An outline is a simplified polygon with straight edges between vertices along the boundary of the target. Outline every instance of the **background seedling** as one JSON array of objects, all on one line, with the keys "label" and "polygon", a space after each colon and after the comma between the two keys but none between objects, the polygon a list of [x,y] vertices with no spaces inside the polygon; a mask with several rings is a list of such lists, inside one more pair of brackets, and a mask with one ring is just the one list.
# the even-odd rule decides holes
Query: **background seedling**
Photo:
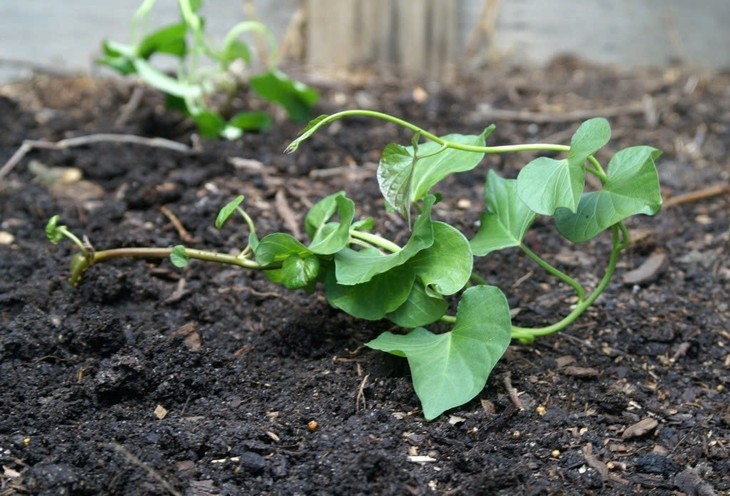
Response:
[{"label": "background seedling", "polygon": [[[235,63],[243,64],[250,72],[252,68],[252,51],[240,36],[252,32],[266,39],[269,51],[263,72],[248,75],[248,85],[259,97],[282,107],[291,119],[298,122],[306,122],[310,117],[310,110],[319,97],[315,90],[290,78],[278,69],[278,52],[275,37],[263,24],[252,21],[242,22],[232,27],[218,48],[205,34],[205,23],[200,11],[202,0],[178,0],[181,17],[180,21],[141,36],[156,0],[144,0],[134,15],[132,22],[132,41],[130,45],[108,40],[103,42],[102,55],[98,62],[110,67],[123,75],[136,75],[151,86],[165,93],[168,106],[182,112],[194,120],[201,135],[208,138],[223,137],[230,139],[239,138],[244,131],[259,131],[272,125],[267,111],[246,111],[228,117],[230,102],[244,81],[232,70]],[[176,76],[170,76],[151,60],[161,56],[171,57],[177,61]]]},{"label": "background seedling", "polygon": [[[407,332],[386,332],[368,343],[369,347],[404,357],[409,361],[413,383],[427,419],[433,419],[445,411],[468,402],[482,390],[491,371],[513,338],[529,344],[536,338],[564,329],[578,318],[606,288],[615,271],[619,254],[630,244],[623,220],[635,214],[655,215],[662,204],[655,161],[661,152],[649,146],[633,146],[616,152],[605,170],[594,154],[609,141],[611,132],[607,120],[598,118],[583,122],[572,136],[571,145],[537,144],[486,146],[493,125],[477,135],[452,134],[440,137],[398,118],[373,111],[353,110],[316,118],[287,149],[291,152],[326,124],[348,116],[369,116],[395,123],[414,132],[410,146],[388,145],[382,155],[377,174],[381,192],[389,206],[411,222],[410,238],[401,246],[373,232],[372,219],[356,219],[355,204],[341,191],[321,199],[306,215],[305,226],[310,242],[306,245],[287,233],[270,233],[259,240],[252,218],[242,209],[242,195],[223,207],[215,222],[219,228],[235,214],[242,216],[249,230],[249,243],[236,256],[179,246],[172,248],[127,248],[96,251],[52,218],[45,232],[53,243],[68,236],[81,250],[72,263],[71,284],[78,284],[87,268],[101,261],[121,257],[168,257],[180,268],[195,259],[230,264],[262,271],[268,278],[289,288],[311,291],[321,284],[329,304],[355,317],[370,320],[389,319]],[[512,325],[505,293],[474,272],[474,258],[512,247],[520,250],[551,276],[575,290],[577,301],[571,311],[558,321],[544,327],[529,328]],[[488,173],[480,228],[471,239],[453,226],[432,218],[436,187],[448,175],[475,169],[486,154],[501,154],[521,151],[564,152],[565,158],[538,157],[526,165],[515,179],[502,178],[492,170]],[[525,234],[538,214],[554,218],[559,233],[569,242],[582,243],[609,229],[611,236],[611,248],[602,278],[590,292],[577,280],[548,263],[524,243]],[[602,185],[598,191],[585,191],[585,174],[594,175]],[[426,327],[439,322],[451,325],[450,331],[436,334]],[[455,315],[448,314],[449,298],[459,299]]]}]

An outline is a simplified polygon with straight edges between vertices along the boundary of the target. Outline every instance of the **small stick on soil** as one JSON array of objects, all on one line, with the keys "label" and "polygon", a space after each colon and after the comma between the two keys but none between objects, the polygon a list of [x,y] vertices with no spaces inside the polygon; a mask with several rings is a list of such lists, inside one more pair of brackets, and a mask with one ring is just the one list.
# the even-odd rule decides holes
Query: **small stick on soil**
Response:
[{"label": "small stick on soil", "polygon": [[25,140],[22,144],[4,165],[0,169],[0,180],[6,176],[25,156],[28,153],[34,149],[40,149],[61,150],[79,146],[83,146],[103,142],[132,144],[166,149],[185,154],[192,154],[200,151],[195,147],[190,147],[184,144],[162,138],[149,138],[140,136],[123,134],[107,134],[101,133],[64,139],[57,142],[52,142],[36,140]]},{"label": "small stick on soil", "polygon": [[595,116],[608,117],[614,117],[622,115],[641,114],[645,112],[646,105],[643,101],[626,105],[607,107],[602,109],[588,110],[579,110],[562,113],[532,112],[534,111],[499,109],[490,109],[484,112],[484,116],[490,119],[498,120],[519,121],[533,123],[567,123],[581,121]]},{"label": "small stick on soil", "polygon": [[362,409],[366,409],[366,400],[365,396],[364,391],[367,381],[369,377],[369,374],[366,374],[360,384],[356,398],[356,412],[358,412]]},{"label": "small stick on soil", "polygon": [[122,108],[119,116],[115,122],[115,126],[119,128],[125,125],[130,118],[134,111],[138,108],[140,103],[141,103],[144,92],[141,86],[135,86],[132,92],[132,94],[128,102]]},{"label": "small stick on soil", "polygon": [[524,407],[521,402],[518,395],[518,391],[512,386],[511,379],[511,374],[507,373],[504,377],[503,382],[508,394],[511,401],[517,410],[524,411]]},{"label": "small stick on soil", "polygon": [[587,464],[594,469],[599,473],[603,481],[606,481],[609,477],[609,471],[607,465],[596,457],[593,453],[593,448],[591,443],[587,443],[582,449],[582,453]]},{"label": "small stick on soil", "polygon": [[663,207],[667,208],[686,203],[690,203],[730,193],[730,185],[726,184],[716,184],[705,188],[671,197],[664,202]]},{"label": "small stick on soil", "polygon": [[160,207],[160,211],[168,218],[178,233],[181,239],[186,243],[195,243],[196,241],[190,234],[179,219],[173,212],[164,205]]},{"label": "small stick on soil", "polygon": [[123,446],[116,443],[111,443],[110,446],[123,455],[131,463],[143,469],[153,478],[162,485],[164,489],[174,496],[182,496],[182,493],[173,488],[170,483],[165,480],[160,474],[151,467],[147,465],[138,458]]}]

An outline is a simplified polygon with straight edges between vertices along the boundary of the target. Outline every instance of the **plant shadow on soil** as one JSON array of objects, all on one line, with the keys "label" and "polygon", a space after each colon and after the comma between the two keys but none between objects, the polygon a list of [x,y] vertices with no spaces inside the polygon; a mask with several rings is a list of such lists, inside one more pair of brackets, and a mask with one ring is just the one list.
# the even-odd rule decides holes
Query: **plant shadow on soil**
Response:
[{"label": "plant shadow on soil", "polygon": [[[313,201],[344,188],[363,214],[381,218],[378,230],[402,241],[407,229],[395,216],[385,215],[374,177],[380,150],[389,142],[409,143],[406,133],[376,121],[353,119],[328,128],[291,155],[281,153],[299,128],[285,121],[270,131],[233,142],[205,142],[195,155],[133,145],[101,144],[59,151],[33,150],[0,185],[3,241],[0,253],[0,494],[582,494],[720,494],[730,489],[730,410],[727,399],[730,333],[729,195],[676,203],[654,218],[638,217],[628,223],[637,241],[621,260],[617,276],[593,308],[566,331],[528,346],[513,344],[477,399],[431,422],[423,421],[404,361],[363,348],[363,343],[389,327],[386,323],[358,321],[331,309],[321,295],[285,291],[256,273],[194,262],[182,272],[165,261],[117,261],[93,267],[77,290],[65,283],[71,246],[47,244],[42,228],[53,213],[98,247],[175,245],[182,239],[162,207],[179,218],[194,246],[228,251],[245,243],[246,230],[231,223],[218,232],[212,226],[219,207],[241,193],[261,233],[292,229]],[[499,119],[490,143],[567,142],[580,121],[562,118],[572,110],[612,108],[613,139],[607,151],[644,143],[664,150],[658,166],[667,198],[729,181],[730,75],[706,76],[679,69],[629,74],[559,59],[544,71],[500,69],[481,79],[450,88],[381,81],[322,87],[321,113],[367,105],[410,120],[438,133],[477,133],[490,122],[490,108],[531,109],[547,119],[537,123],[524,118]],[[161,111],[160,97],[149,91],[126,119],[120,119],[132,87],[110,81],[39,76],[1,89],[0,102],[0,161],[5,162],[25,139],[57,139],[100,132],[158,135],[189,143],[191,129],[177,117]],[[571,298],[565,287],[549,285],[536,268],[510,251],[478,262],[480,273],[506,290],[520,325],[542,325],[566,313]],[[550,223],[538,221],[526,243],[575,276],[594,285],[609,247],[605,237],[581,247],[563,244]],[[486,167],[446,180],[435,215],[472,233],[478,218]],[[660,252],[670,262],[632,285],[622,281],[622,275]],[[486,158],[485,164],[512,178],[530,155]],[[78,168],[84,179],[70,184],[49,184],[49,167]],[[504,377],[520,392],[521,412],[509,400]]]}]

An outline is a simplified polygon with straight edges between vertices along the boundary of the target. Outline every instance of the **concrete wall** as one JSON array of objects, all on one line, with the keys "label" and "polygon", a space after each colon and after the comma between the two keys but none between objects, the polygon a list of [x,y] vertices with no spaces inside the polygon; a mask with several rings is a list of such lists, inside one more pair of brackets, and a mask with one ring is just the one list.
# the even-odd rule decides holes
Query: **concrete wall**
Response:
[{"label": "concrete wall", "polygon": [[[521,63],[541,64],[558,53],[573,53],[599,63],[620,64],[630,67],[667,64],[677,60],[705,68],[730,68],[730,0],[457,0],[457,47],[465,48],[487,3],[496,8],[488,49],[489,56]],[[23,73],[8,60],[21,60],[75,70],[89,70],[102,38],[107,37],[122,41],[129,40],[129,20],[141,0],[65,0],[0,0],[0,78]],[[243,0],[206,0],[206,11],[211,35],[220,36],[237,21],[244,19]],[[255,0],[255,4],[261,19],[281,38],[292,14],[300,4],[299,0]],[[155,10],[157,22],[164,24],[177,19],[176,2],[172,0],[159,0]],[[476,57],[485,47],[483,39]],[[335,7],[341,0],[329,0]]]}]

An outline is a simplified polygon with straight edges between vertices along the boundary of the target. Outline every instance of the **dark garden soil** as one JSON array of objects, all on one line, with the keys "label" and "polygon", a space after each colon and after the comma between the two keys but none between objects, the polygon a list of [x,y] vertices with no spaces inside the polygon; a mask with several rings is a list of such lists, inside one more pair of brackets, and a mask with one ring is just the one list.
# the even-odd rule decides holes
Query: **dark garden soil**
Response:
[{"label": "dark garden soil", "polygon": [[[282,121],[276,128],[232,142],[204,142],[200,153],[188,154],[140,145],[103,143],[63,150],[33,150],[0,182],[0,494],[210,494],[277,495],[668,494],[710,495],[730,492],[730,240],[728,183],[730,174],[730,75],[703,75],[686,70],[624,74],[561,59],[544,71],[494,70],[481,78],[452,88],[387,81],[342,85],[323,82],[319,113],[363,106],[393,113],[442,134],[478,132],[493,120],[498,128],[489,143],[567,142],[580,121],[595,114],[609,116],[615,134],[604,159],[624,145],[649,144],[666,152],[658,164],[668,206],[656,217],[639,217],[628,222],[636,242],[621,260],[618,274],[595,306],[564,332],[509,349],[477,399],[429,423],[423,419],[405,361],[362,347],[389,324],[355,320],[329,307],[320,293],[291,292],[269,283],[261,274],[196,262],[181,271],[165,260],[120,260],[92,267],[77,290],[66,283],[71,244],[50,245],[43,234],[44,223],[54,214],[97,247],[186,245],[226,251],[244,245],[248,233],[234,222],[217,232],[212,223],[220,206],[241,193],[260,233],[298,230],[306,209],[321,197],[344,188],[362,213],[379,216],[378,231],[403,242],[408,228],[393,215],[385,215],[374,176],[380,150],[392,140],[407,144],[410,137],[393,126],[359,118],[336,123],[288,156],[281,152],[301,126]],[[52,140],[103,132],[165,137],[190,145],[192,129],[178,117],[162,111],[159,95],[145,91],[138,106],[128,107],[133,88],[109,81],[41,77],[2,88],[0,99],[0,162],[5,162],[26,139]],[[572,300],[567,288],[549,283],[537,267],[510,251],[478,261],[479,272],[506,291],[520,326],[549,324],[567,312]],[[538,221],[526,243],[592,287],[600,279],[610,243],[604,237],[581,247],[564,244],[548,221]],[[486,167],[446,180],[436,215],[471,233],[479,216]],[[485,164],[513,177],[531,155],[485,158]],[[509,398],[510,381],[520,401]]]}]

